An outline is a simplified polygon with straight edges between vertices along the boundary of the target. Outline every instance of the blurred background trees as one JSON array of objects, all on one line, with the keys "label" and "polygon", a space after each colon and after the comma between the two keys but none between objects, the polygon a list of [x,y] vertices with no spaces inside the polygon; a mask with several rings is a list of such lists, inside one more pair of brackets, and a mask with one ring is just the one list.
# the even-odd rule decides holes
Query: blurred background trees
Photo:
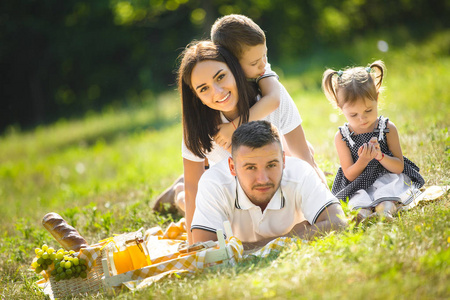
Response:
[{"label": "blurred background trees", "polygon": [[435,30],[449,28],[450,1],[426,0],[373,1],[361,0],[313,0],[309,1],[287,0],[282,1],[260,0],[98,0],[92,1],[70,0],[5,0],[0,3],[0,57],[1,75],[0,133],[10,126],[24,128],[82,114],[91,110],[100,110],[106,106],[118,106],[138,104],[153,99],[155,94],[165,90],[174,90],[178,57],[184,47],[193,39],[208,38],[211,25],[220,16],[232,13],[244,14],[250,17],[266,31],[270,61],[275,64],[304,57],[325,47],[335,47],[351,44],[354,39],[372,32],[396,30],[405,33],[407,38],[421,38]]}]

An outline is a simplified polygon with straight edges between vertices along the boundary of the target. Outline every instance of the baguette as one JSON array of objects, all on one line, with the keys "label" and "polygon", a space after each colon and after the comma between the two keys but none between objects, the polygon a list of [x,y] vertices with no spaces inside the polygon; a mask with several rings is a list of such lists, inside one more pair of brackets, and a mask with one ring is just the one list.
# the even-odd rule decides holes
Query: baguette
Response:
[{"label": "baguette", "polygon": [[42,221],[43,226],[48,230],[64,249],[78,251],[82,248],[88,247],[88,243],[79,233],[75,228],[71,226],[57,213],[52,212],[45,215]]}]

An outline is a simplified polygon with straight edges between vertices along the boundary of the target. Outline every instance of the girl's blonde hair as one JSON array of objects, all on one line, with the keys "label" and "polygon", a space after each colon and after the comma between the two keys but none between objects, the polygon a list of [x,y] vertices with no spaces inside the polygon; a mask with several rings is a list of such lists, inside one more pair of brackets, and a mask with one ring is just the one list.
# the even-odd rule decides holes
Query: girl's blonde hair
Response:
[{"label": "girl's blonde hair", "polygon": [[326,70],[323,75],[322,88],[327,98],[334,107],[342,108],[347,103],[351,105],[360,99],[369,99],[373,101],[377,101],[386,69],[384,64],[381,60],[377,60],[368,67],[358,67],[348,68],[343,71],[337,71],[330,69]]}]

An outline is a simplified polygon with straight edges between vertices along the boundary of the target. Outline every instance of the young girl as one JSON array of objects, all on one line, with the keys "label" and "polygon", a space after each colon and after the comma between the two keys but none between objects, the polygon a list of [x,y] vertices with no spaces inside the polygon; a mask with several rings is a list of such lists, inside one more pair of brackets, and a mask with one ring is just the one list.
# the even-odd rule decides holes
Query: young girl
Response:
[{"label": "young girl", "polygon": [[353,210],[360,209],[357,218],[358,222],[368,217],[380,215],[390,220],[400,205],[407,205],[412,201],[419,188],[423,186],[424,180],[419,173],[419,168],[412,162],[402,155],[398,132],[396,126],[386,118],[378,115],[378,99],[385,71],[385,67],[382,61],[376,61],[367,68],[361,67],[349,68],[344,71],[326,70],[323,75],[322,87],[327,98],[333,106],[340,108],[348,123],[341,126],[335,136],[335,144],[341,164],[332,187],[332,193],[338,198],[348,202],[349,208]]}]

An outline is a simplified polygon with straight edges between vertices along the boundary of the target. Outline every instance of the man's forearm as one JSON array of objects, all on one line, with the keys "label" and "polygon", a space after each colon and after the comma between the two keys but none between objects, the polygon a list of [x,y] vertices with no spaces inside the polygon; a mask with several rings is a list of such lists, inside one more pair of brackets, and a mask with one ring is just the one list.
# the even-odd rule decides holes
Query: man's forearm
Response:
[{"label": "man's forearm", "polygon": [[339,230],[345,227],[346,222],[342,221],[338,219],[333,221],[331,220],[324,220],[316,223],[312,225],[309,222],[305,221],[294,226],[293,228],[287,236],[296,237],[307,240],[311,240],[315,237],[324,234],[333,230]]},{"label": "man's forearm", "polygon": [[[334,203],[329,206],[323,210],[317,219],[315,224],[311,225],[307,220],[297,224],[292,228],[290,232],[281,237],[291,237],[295,238],[297,237],[301,239],[310,240],[317,236],[324,234],[333,230],[340,230],[344,229],[347,225],[347,221],[344,213],[340,204]],[[280,236],[276,236],[264,239],[256,242],[248,243],[243,243],[244,250],[250,250],[259,248],[265,245],[272,240],[277,238]]]},{"label": "man's forearm", "polygon": [[254,242],[242,242],[242,244],[245,252],[246,251],[256,250],[260,248],[261,248],[271,241],[279,237],[276,236],[274,237],[268,238]]}]

